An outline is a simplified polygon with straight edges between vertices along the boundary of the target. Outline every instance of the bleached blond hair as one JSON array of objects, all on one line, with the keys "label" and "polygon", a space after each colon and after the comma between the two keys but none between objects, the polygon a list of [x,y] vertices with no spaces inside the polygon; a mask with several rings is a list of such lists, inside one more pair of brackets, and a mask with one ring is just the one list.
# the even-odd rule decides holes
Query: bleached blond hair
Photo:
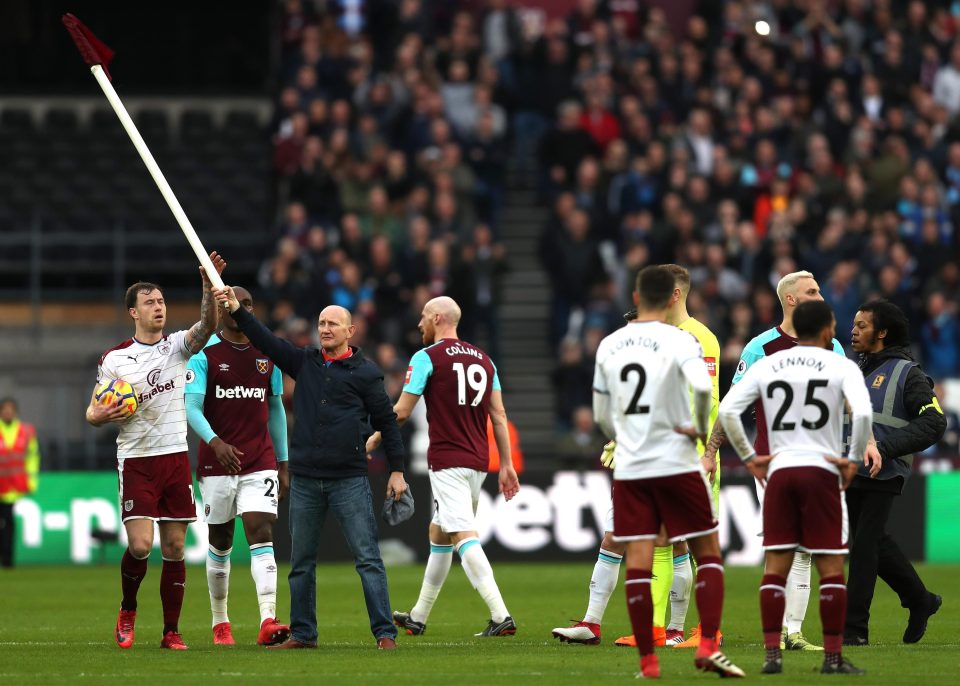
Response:
[{"label": "bleached blond hair", "polygon": [[776,292],[782,306],[785,306],[786,302],[785,300],[786,296],[801,278],[815,278],[811,272],[803,270],[790,273],[781,278],[776,287]]}]

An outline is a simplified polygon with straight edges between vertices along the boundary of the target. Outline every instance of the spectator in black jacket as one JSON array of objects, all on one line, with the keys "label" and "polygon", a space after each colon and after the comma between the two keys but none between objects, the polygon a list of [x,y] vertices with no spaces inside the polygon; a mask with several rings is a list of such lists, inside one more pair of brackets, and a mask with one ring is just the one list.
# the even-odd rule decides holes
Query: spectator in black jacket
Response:
[{"label": "spectator in black jacket", "polygon": [[913,454],[924,450],[939,441],[947,426],[931,381],[913,358],[909,349],[909,323],[904,313],[891,302],[876,300],[862,305],[856,314],[852,332],[852,347],[860,356],[859,363],[871,396],[874,414],[874,440],[868,445],[867,453],[882,457],[882,469],[872,478],[863,467],[846,492],[852,538],[844,645],[868,645],[869,611],[878,574],[898,595],[902,606],[909,610],[909,620],[903,636],[903,643],[917,643],[924,635],[929,617],[936,613],[942,602],[941,596],[929,592],[895,541],[885,530],[895,496],[899,495],[912,469]]},{"label": "spectator in black jacket", "polygon": [[317,326],[322,349],[300,348],[271,334],[254,316],[241,307],[231,288],[216,292],[219,301],[226,304],[242,332],[285,373],[296,380],[293,409],[295,417],[290,453],[290,524],[292,550],[289,580],[291,595],[291,637],[275,649],[315,648],[317,644],[316,594],[316,563],[326,512],[332,510],[355,557],[356,568],[360,576],[373,635],[380,649],[394,650],[397,631],[392,621],[385,569],[380,554],[377,525],[367,471],[366,440],[374,429],[381,432],[390,472],[386,495],[399,499],[407,487],[404,478],[404,449],[392,404],[385,391],[383,372],[348,341],[355,331],[349,311],[336,305],[322,309]]}]

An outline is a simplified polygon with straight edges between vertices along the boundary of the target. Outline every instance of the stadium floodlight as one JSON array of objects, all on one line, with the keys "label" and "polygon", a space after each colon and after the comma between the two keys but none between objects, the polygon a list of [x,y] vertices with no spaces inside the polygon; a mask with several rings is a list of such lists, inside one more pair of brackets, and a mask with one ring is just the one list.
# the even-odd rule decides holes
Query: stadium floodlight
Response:
[{"label": "stadium floodlight", "polygon": [[62,21],[87,65],[102,89],[106,97],[127,133],[172,212],[184,234],[211,282],[216,288],[223,288],[224,284],[174,193],[111,83],[112,78],[107,69],[115,53],[97,37],[86,25],[73,15],[68,13],[62,16]]}]

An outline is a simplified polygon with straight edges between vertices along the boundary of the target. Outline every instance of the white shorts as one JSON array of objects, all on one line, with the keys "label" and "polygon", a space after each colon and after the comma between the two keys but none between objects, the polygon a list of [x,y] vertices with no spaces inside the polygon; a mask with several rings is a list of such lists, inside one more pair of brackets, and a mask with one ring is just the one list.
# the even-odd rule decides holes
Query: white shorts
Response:
[{"label": "white shorts", "polygon": [[444,533],[475,531],[477,527],[475,518],[481,486],[488,473],[468,468],[455,467],[429,472],[429,476],[434,504],[432,523],[438,525]]},{"label": "white shorts", "polygon": [[[846,546],[849,542],[849,522],[847,506],[845,495],[841,493],[842,528],[841,532],[842,542]],[[759,480],[755,479],[755,484],[756,492],[760,508],[760,515],[759,520],[761,524],[761,530],[757,535],[762,538],[763,537],[762,524],[762,517],[765,489]]]},{"label": "white shorts", "polygon": [[612,503],[607,512],[604,527],[604,532],[614,532],[614,512]]},{"label": "white shorts", "polygon": [[247,512],[261,512],[276,515],[279,495],[278,470],[263,470],[241,475],[206,476],[199,480],[200,489],[203,502],[204,521],[209,524],[222,524],[230,522]]}]

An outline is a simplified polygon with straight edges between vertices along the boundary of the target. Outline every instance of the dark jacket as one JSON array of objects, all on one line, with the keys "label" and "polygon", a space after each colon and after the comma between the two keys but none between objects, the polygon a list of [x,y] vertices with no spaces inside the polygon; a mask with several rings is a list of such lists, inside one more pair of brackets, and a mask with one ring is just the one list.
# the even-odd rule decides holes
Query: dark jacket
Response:
[{"label": "dark jacket", "polygon": [[[909,424],[904,428],[890,432],[877,445],[884,463],[894,458],[920,452],[938,442],[946,429],[946,420],[935,399],[932,382],[919,366],[912,366],[908,372],[903,389],[903,404]],[[890,358],[915,360],[907,347],[894,346],[876,353],[861,355],[859,365],[865,378]],[[872,479],[858,475],[851,487],[900,492],[903,485],[903,477],[887,480]]]},{"label": "dark jacket", "polygon": [[381,431],[390,471],[404,471],[404,448],[392,404],[384,389],[383,372],[356,347],[349,358],[326,363],[320,350],[313,348],[301,348],[275,336],[243,307],[232,314],[239,327],[255,347],[260,350],[284,372],[297,381],[293,399],[294,425],[289,456],[289,472],[306,477],[332,479],[366,476],[368,472],[365,443],[373,429]]}]

